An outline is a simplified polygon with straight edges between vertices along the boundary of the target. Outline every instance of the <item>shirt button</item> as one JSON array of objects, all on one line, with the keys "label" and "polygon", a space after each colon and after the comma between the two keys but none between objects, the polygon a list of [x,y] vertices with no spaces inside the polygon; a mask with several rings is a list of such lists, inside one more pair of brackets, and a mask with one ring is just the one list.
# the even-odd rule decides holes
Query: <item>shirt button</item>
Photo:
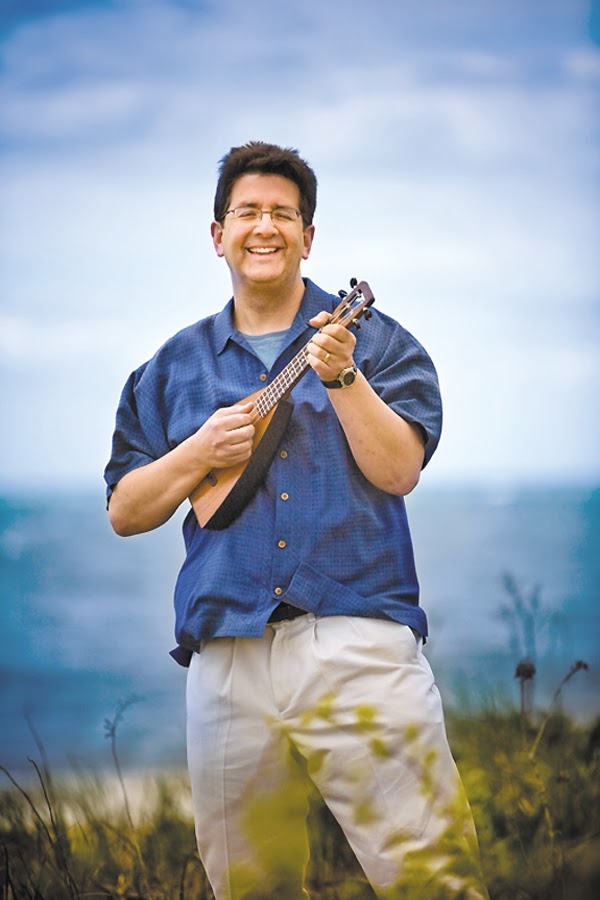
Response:
[{"label": "shirt button", "polygon": [[280,458],[285,459],[288,457],[288,452],[285,450],[281,450],[279,456],[280,454]]},{"label": "shirt button", "polygon": [[289,495],[287,492],[283,492],[280,496],[283,501],[287,501],[289,499]]},{"label": "shirt button", "polygon": [[267,380],[267,374],[263,373],[261,373],[261,374],[259,377],[262,382],[263,382]]},{"label": "shirt button", "polygon": [[282,549],[286,547],[287,545],[285,540],[279,540],[277,546]]},{"label": "shirt button", "polygon": [[279,587],[276,587],[274,590],[274,594],[278,596],[281,596],[283,593],[283,588]]}]

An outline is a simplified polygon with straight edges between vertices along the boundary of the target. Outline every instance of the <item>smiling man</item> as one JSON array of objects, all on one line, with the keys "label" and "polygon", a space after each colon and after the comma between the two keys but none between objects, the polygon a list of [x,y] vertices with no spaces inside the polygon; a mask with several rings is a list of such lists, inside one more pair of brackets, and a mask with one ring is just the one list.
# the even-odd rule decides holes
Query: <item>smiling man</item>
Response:
[{"label": "smiling man", "polygon": [[[304,225],[300,209],[299,187],[283,176],[253,173],[244,175],[234,183],[229,200],[230,207],[221,221],[214,221],[211,231],[217,254],[226,259],[230,269],[235,297],[244,296],[236,305],[235,315],[243,315],[248,302],[252,308],[252,298],[260,284],[262,304],[270,296],[269,308],[278,313],[283,322],[291,314],[293,320],[305,289],[300,274],[300,262],[309,256],[314,233],[314,225]],[[260,331],[265,330],[263,321],[257,324]]]},{"label": "smiling man", "polygon": [[183,525],[186,555],[175,589],[177,661],[189,667],[187,686],[188,752],[198,847],[217,900],[309,897],[305,879],[309,852],[306,828],[309,791],[317,789],[337,819],[378,897],[479,899],[488,897],[481,881],[472,819],[446,738],[440,698],[423,650],[428,624],[421,605],[403,496],[412,490],[438,444],[442,408],[434,366],[421,345],[393,319],[376,309],[359,337],[332,315],[340,300],[301,276],[301,263],[309,257],[314,235],[316,176],[297,152],[258,141],[231,150],[221,161],[211,232],[215,250],[230,268],[234,296],[222,311],[181,331],[130,376],[121,397],[107,478],[110,521],[119,535],[137,534],[160,526],[203,485],[219,486],[228,471],[248,472],[260,449],[256,395],[301,359],[309,371],[295,387],[293,411],[266,471],[264,466],[236,514],[215,527],[192,507]]}]

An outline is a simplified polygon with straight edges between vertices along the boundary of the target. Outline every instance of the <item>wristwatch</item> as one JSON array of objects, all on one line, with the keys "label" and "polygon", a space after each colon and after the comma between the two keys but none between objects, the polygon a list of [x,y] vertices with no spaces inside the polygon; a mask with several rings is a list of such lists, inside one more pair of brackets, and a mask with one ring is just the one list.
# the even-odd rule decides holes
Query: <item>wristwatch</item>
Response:
[{"label": "wristwatch", "polygon": [[322,381],[323,385],[328,389],[335,389],[349,387],[355,382],[357,371],[356,365],[353,365],[342,370],[334,380],[330,381]]}]

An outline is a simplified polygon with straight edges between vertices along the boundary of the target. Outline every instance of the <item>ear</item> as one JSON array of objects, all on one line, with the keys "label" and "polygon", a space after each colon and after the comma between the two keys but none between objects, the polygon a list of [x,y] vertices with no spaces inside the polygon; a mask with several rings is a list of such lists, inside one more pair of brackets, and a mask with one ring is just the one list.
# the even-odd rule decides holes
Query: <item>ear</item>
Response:
[{"label": "ear", "polygon": [[310,253],[315,232],[315,226],[310,224],[304,231],[303,236],[303,240],[304,248],[302,256],[303,259],[308,259]]},{"label": "ear", "polygon": [[219,257],[224,257],[224,252],[222,242],[223,226],[219,222],[213,221],[211,225],[211,234],[215,251]]}]

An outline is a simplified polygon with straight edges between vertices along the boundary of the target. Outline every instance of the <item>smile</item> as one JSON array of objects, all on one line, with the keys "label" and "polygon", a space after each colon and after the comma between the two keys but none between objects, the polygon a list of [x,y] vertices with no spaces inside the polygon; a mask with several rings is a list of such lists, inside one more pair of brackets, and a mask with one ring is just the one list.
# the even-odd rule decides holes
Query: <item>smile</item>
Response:
[{"label": "smile", "polygon": [[250,253],[264,254],[265,255],[275,253],[280,249],[277,247],[250,247],[252,248],[247,248]]}]

